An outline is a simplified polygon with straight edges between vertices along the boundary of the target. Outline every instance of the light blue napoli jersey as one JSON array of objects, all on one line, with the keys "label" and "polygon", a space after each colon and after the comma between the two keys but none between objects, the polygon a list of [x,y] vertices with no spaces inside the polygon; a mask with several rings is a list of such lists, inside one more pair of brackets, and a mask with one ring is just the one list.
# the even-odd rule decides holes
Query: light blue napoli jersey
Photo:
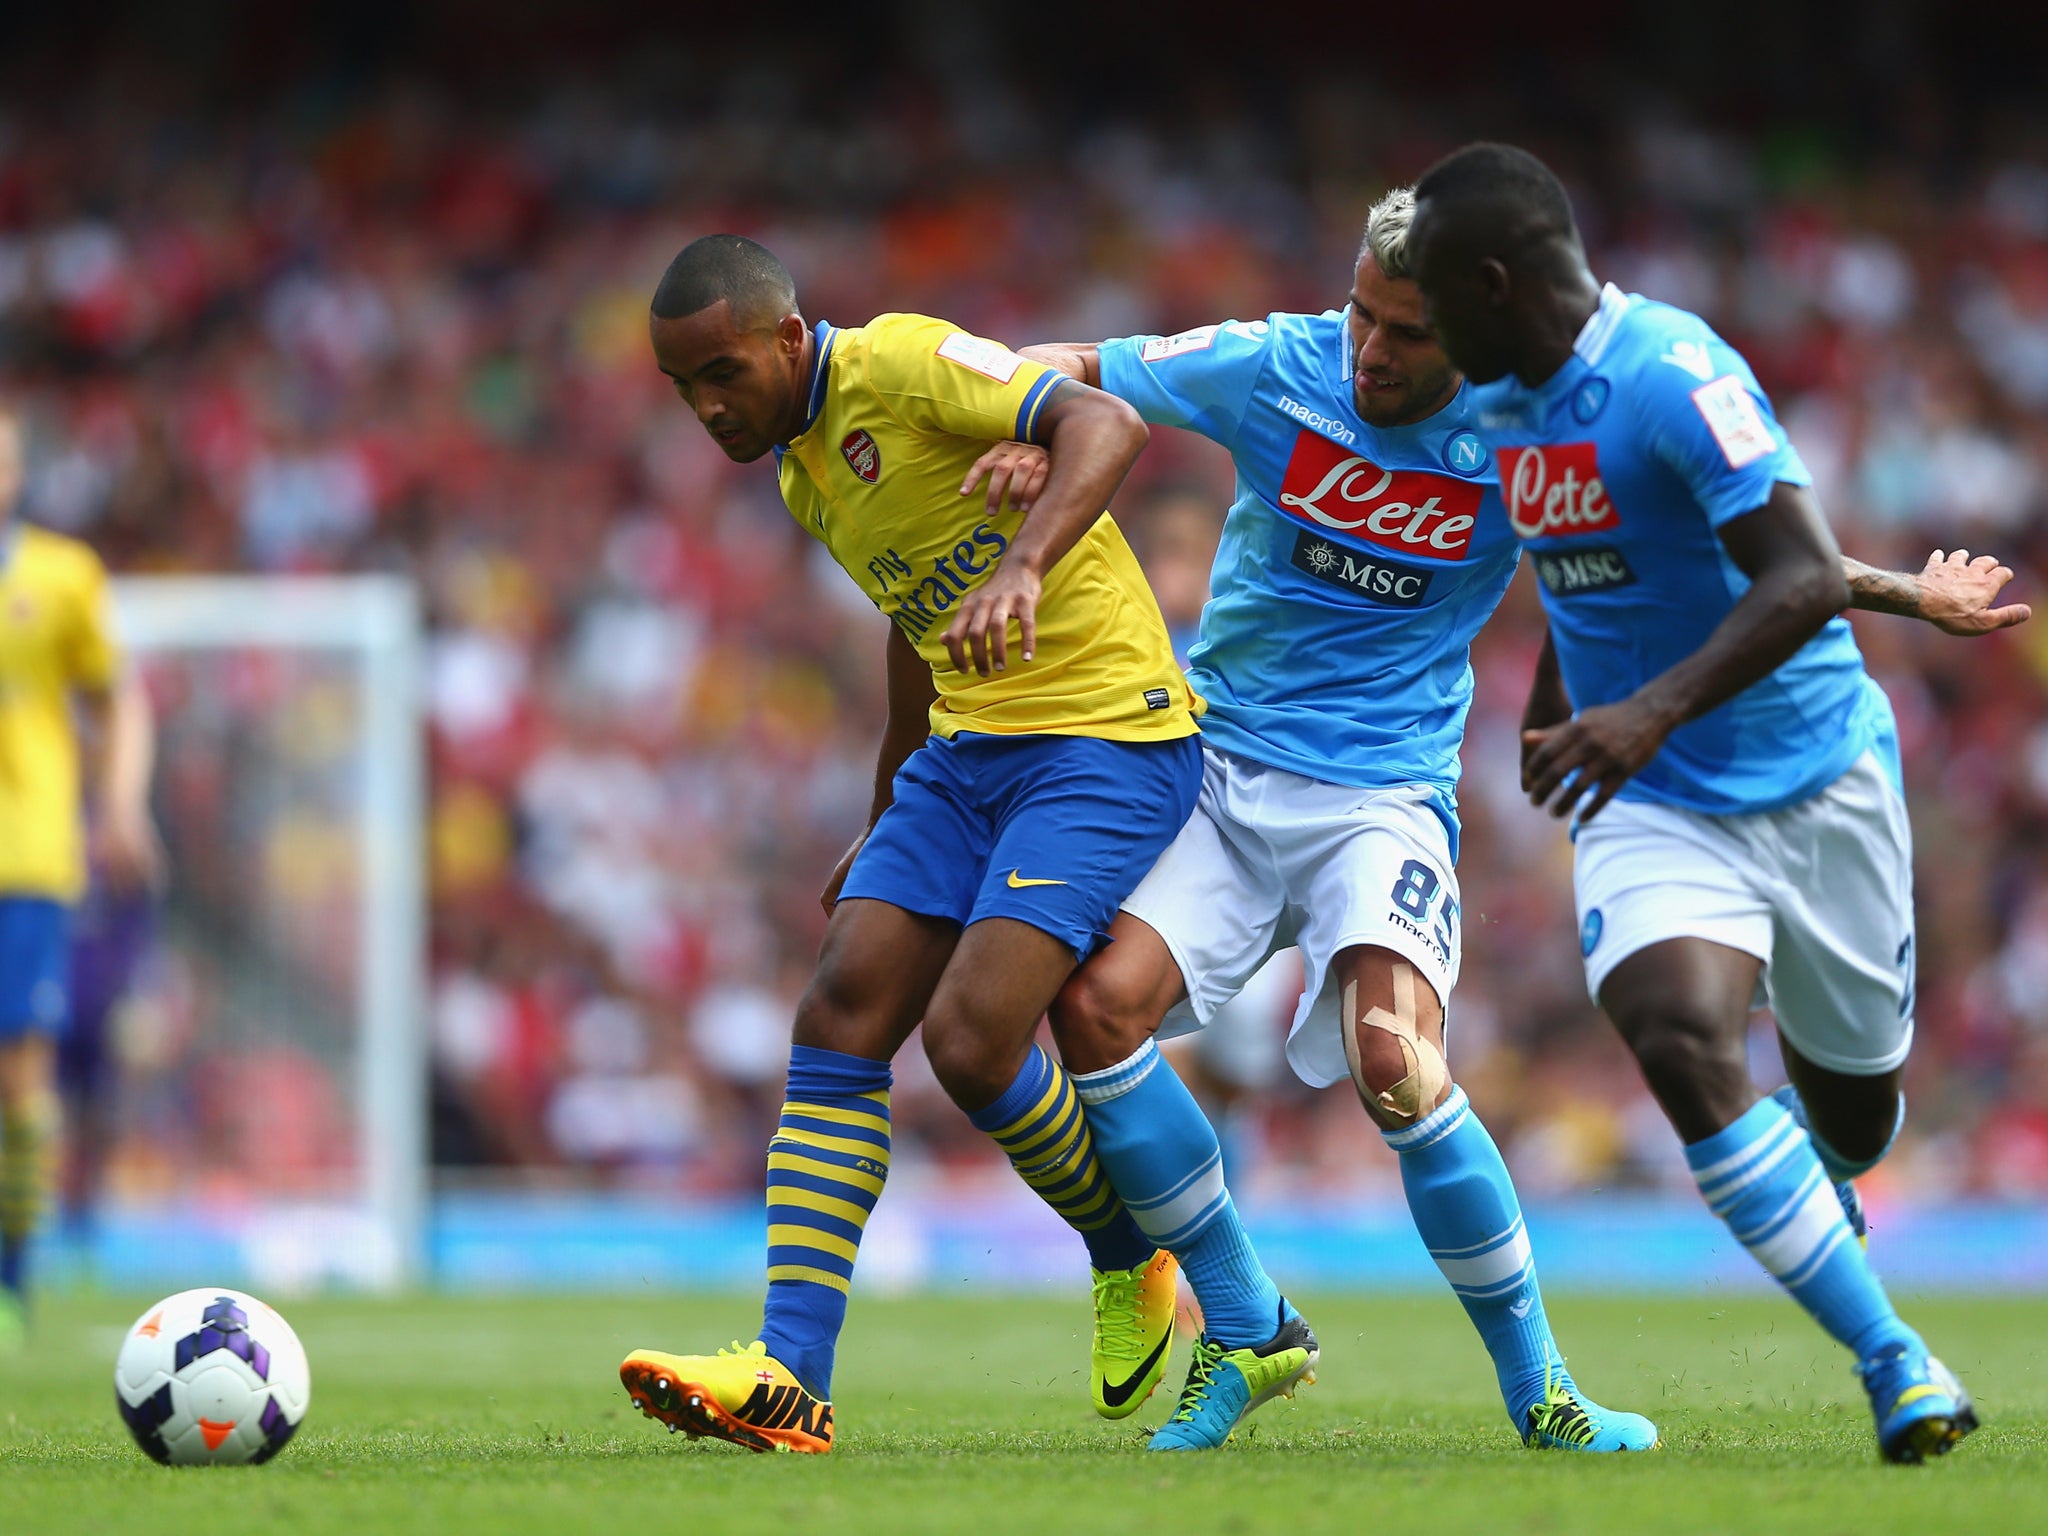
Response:
[{"label": "light blue napoli jersey", "polygon": [[[1576,710],[1618,701],[1697,650],[1750,586],[1716,536],[1721,525],[1764,506],[1776,481],[1807,486],[1811,479],[1746,362],[1696,315],[1608,286],[1560,372],[1533,390],[1511,376],[1475,389],[1477,422],[1496,456],[1507,523],[1531,550],[1563,679]],[[1711,712],[1680,727],[1620,795],[1718,815],[1779,809],[1819,792],[1874,746],[1897,779],[1896,740],[1889,702],[1867,674],[1848,623],[1837,617],[1775,672]]]},{"label": "light blue napoli jersey", "polygon": [[1473,689],[1468,645],[1508,586],[1520,552],[1499,508],[1492,458],[1469,420],[1469,389],[1423,423],[1374,429],[1355,415],[1344,312],[1208,325],[1176,336],[1115,339],[1100,345],[1101,387],[1133,404],[1149,422],[1196,430],[1228,449],[1236,463],[1237,494],[1224,526],[1198,642],[1190,649],[1190,679],[1208,703],[1203,734],[1225,751],[1331,783],[1363,787],[1428,786],[1455,844],[1459,748]]}]

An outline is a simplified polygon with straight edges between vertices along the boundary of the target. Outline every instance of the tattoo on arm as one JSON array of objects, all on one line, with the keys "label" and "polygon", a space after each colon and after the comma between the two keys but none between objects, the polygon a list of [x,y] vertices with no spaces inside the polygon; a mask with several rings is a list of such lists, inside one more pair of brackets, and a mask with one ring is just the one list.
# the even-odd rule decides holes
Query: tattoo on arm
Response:
[{"label": "tattoo on arm", "polygon": [[1920,615],[1921,597],[1919,580],[1911,574],[1882,570],[1844,555],[1843,564],[1851,595],[1850,606],[1856,609],[1912,617]]}]

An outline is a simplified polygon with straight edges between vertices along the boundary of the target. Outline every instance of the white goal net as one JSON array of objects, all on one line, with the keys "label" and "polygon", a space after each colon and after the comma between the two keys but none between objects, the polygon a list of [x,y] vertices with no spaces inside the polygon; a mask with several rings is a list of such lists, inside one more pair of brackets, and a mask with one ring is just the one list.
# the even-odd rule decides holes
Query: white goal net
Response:
[{"label": "white goal net", "polygon": [[153,798],[171,872],[135,982],[107,1026],[109,1112],[104,1204],[91,1241],[98,1276],[108,1284],[236,1283],[283,1289],[332,1283],[390,1288],[420,1274],[427,1161],[422,1019],[423,893],[420,622],[412,584],[388,577],[273,578],[132,578],[115,583],[118,623],[156,702],[160,748]]}]

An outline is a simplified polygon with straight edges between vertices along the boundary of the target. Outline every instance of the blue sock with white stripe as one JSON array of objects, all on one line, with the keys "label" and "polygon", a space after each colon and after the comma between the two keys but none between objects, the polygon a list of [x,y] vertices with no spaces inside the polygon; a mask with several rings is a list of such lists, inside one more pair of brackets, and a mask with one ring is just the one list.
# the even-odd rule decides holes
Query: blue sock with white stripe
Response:
[{"label": "blue sock with white stripe", "polygon": [[1404,1190],[1419,1234],[1480,1335],[1492,1359],[1506,1408],[1518,1433],[1524,1432],[1529,1408],[1544,1398],[1548,1382],[1562,1375],[1563,1365],[1547,1320],[1516,1191],[1495,1143],[1470,1106],[1463,1088],[1455,1088],[1445,1103],[1413,1126],[1381,1135],[1399,1156]]},{"label": "blue sock with white stripe", "polygon": [[1704,1199],[1752,1254],[1826,1331],[1862,1360],[1898,1345],[1925,1348],[1896,1313],[1850,1229],[1827,1175],[1807,1136],[1781,1103],[1766,1097],[1717,1134],[1685,1147],[1687,1159]]},{"label": "blue sock with white stripe", "polygon": [[1183,1083],[1149,1039],[1131,1057],[1111,1068],[1074,1077],[1103,1167],[1140,1228],[1153,1243],[1175,1254],[1202,1308],[1206,1334],[1232,1348],[1264,1344],[1280,1325],[1281,1296],[1257,1257],[1225,1185],[1220,1147],[1215,1131]]}]

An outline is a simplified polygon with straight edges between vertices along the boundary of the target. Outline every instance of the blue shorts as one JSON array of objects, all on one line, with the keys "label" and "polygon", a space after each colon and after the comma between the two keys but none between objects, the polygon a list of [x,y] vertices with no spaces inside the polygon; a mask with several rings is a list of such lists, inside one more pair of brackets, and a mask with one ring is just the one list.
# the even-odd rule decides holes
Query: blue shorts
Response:
[{"label": "blue shorts", "polygon": [[1139,744],[1065,735],[1002,736],[964,732],[951,739],[934,737],[908,758],[894,780],[894,802],[880,818],[850,870],[841,898],[869,898],[964,925],[995,916],[1023,921],[1058,938],[1083,960],[1100,946],[1119,907],[1190,818],[1200,790],[1202,766],[1199,736]]},{"label": "blue shorts", "polygon": [[54,1034],[62,1030],[68,1018],[69,912],[65,905],[47,898],[0,896],[0,1041],[16,1039],[30,1031]]}]

